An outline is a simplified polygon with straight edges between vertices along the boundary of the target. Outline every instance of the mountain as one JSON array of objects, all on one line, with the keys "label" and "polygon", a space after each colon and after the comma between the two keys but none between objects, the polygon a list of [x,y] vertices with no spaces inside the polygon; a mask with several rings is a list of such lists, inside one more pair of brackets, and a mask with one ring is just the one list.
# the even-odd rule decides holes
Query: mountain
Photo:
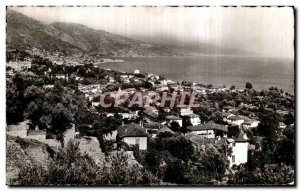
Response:
[{"label": "mountain", "polygon": [[33,19],[20,13],[7,9],[7,48],[30,49],[35,48],[51,52],[60,51],[68,55],[77,54],[87,54],[93,56],[97,55],[101,56],[116,57],[127,57],[150,56],[161,56],[184,55],[184,50],[177,48],[173,48],[161,45],[157,45],[117,35],[101,30],[96,30],[83,25],[70,23],[54,23],[49,25]]},{"label": "mountain", "polygon": [[161,35],[148,36],[142,35],[136,35],[131,38],[138,39],[142,39],[145,41],[158,45],[162,45],[170,47],[174,47],[182,49],[188,52],[198,53],[210,55],[242,55],[240,56],[247,55],[259,55],[256,53],[247,51],[234,48],[231,48],[217,45],[212,43],[208,43],[199,41],[188,41],[185,39],[181,39],[175,38],[169,35],[165,36]]},{"label": "mountain", "polygon": [[22,14],[16,12],[8,9],[7,12],[7,25],[6,29],[7,37],[7,48],[29,49],[32,48],[44,49],[50,51],[62,50],[66,50],[66,52],[70,51],[71,53],[80,52],[80,49],[73,45],[67,42],[61,41],[59,37],[67,36],[64,38],[68,38],[73,39],[67,34],[63,33],[57,29],[51,26],[35,20]]}]

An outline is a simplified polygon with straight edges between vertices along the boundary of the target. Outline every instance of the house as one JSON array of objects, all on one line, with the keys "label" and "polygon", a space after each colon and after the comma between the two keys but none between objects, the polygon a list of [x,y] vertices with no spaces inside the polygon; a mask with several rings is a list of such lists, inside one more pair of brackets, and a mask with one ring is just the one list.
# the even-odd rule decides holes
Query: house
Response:
[{"label": "house", "polygon": [[243,129],[248,130],[246,129],[256,128],[260,122],[261,121],[255,120],[245,120],[244,124],[243,122],[242,125]]},{"label": "house", "polygon": [[230,106],[227,106],[223,107],[223,110],[226,112],[235,112],[238,110],[234,107]]},{"label": "house", "polygon": [[276,113],[283,116],[288,114],[290,112],[281,110],[276,110]]},{"label": "house", "polygon": [[190,115],[186,115],[190,118],[190,121],[194,127],[195,126],[201,124],[201,120],[199,115],[195,114],[188,114]]},{"label": "house", "polygon": [[125,113],[117,113],[122,116],[122,119],[131,119],[137,116],[133,113],[129,113],[127,112]]},{"label": "house", "polygon": [[139,74],[141,72],[138,70],[134,70],[134,74]]},{"label": "house", "polygon": [[189,134],[195,134],[200,136],[204,138],[214,139],[218,137],[227,137],[227,133],[228,131],[227,126],[222,125],[214,123],[215,122],[209,122],[204,124],[193,126],[189,126],[186,128],[190,131]]},{"label": "house", "polygon": [[226,112],[222,112],[222,117],[224,122],[227,122],[228,118],[232,116],[236,116],[234,114]]},{"label": "house", "polygon": [[65,74],[57,74],[56,73],[55,78],[60,79],[66,79],[66,78]]},{"label": "house", "polygon": [[230,156],[228,156],[229,163],[229,167],[232,167],[233,165],[237,165],[237,166],[241,164],[247,163],[248,158],[248,154],[249,140],[246,134],[241,130],[240,130],[238,134],[233,138],[231,138],[227,139],[228,144],[228,148],[231,148],[232,152]]},{"label": "house", "polygon": [[166,120],[166,124],[170,126],[170,124],[174,121],[178,123],[181,128],[182,126],[182,119],[181,118],[174,115],[169,115],[165,117]]},{"label": "house", "polygon": [[241,126],[242,123],[244,123],[245,119],[244,117],[237,115],[239,116],[231,116],[227,118],[227,122],[230,124],[234,125]]},{"label": "house", "polygon": [[111,83],[115,82],[115,81],[114,77],[108,77],[108,81]]},{"label": "house", "polygon": [[175,132],[170,129],[166,126],[162,126],[157,132],[157,136],[159,133],[164,133],[169,132],[167,133],[175,134]]},{"label": "house", "polygon": [[[144,126],[145,130],[146,128],[147,133],[152,135],[152,137],[156,137],[157,133],[158,135],[158,130],[164,127],[166,127],[166,126],[160,123],[156,122],[151,122],[153,123],[145,123]],[[162,131],[161,129],[160,133]]]},{"label": "house", "polygon": [[263,142],[265,141],[265,137],[257,136],[253,136],[253,137],[249,142],[249,146],[252,146],[248,149],[253,150],[261,150],[262,148]]},{"label": "house", "polygon": [[185,107],[187,108],[179,108],[178,112],[180,113],[178,114],[184,116],[193,114],[193,110],[189,107]]},{"label": "house", "polygon": [[279,127],[278,128],[282,130],[286,128],[287,127],[285,123],[283,122],[279,122]]},{"label": "house", "polygon": [[117,132],[118,136],[122,139],[122,141],[128,144],[129,145],[138,145],[140,150],[147,150],[147,141],[148,135],[146,131],[147,130],[143,128],[139,125],[134,123],[129,123],[131,124],[125,124],[125,125],[118,128]]},{"label": "house", "polygon": [[157,121],[158,115],[158,113],[156,111],[149,108],[147,108],[144,112],[144,117],[146,121],[150,122]]}]

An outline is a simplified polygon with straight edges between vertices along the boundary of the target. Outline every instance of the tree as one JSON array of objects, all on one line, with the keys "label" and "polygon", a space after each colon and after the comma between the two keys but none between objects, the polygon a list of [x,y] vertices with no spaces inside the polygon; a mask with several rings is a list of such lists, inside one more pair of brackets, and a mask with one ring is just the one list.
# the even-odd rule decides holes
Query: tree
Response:
[{"label": "tree", "polygon": [[246,89],[252,89],[253,86],[252,85],[250,82],[247,82],[245,86]]},{"label": "tree", "polygon": [[21,95],[22,97],[21,92],[18,91],[16,86],[13,83],[7,82],[6,91],[6,120],[8,124],[12,124],[17,122],[21,122],[23,119],[24,118],[23,113],[23,104],[21,98],[20,100]]},{"label": "tree", "polygon": [[279,116],[274,112],[267,112],[267,111],[265,112],[260,114],[260,121],[261,121],[258,126],[257,129],[259,135],[267,138],[268,141],[272,141],[276,142],[279,130],[278,128],[279,124]]},{"label": "tree", "polygon": [[189,132],[188,131],[187,127],[190,126],[194,126],[192,124],[189,116],[183,116],[182,119],[182,126],[179,130],[180,132],[185,134],[185,133]]},{"label": "tree", "polygon": [[174,161],[170,161],[167,165],[166,172],[165,170],[164,177],[164,181],[167,182],[179,184],[186,184],[188,183],[188,179],[185,176],[186,170],[187,170],[185,165],[181,160],[175,159]]},{"label": "tree", "polygon": [[170,124],[170,129],[175,132],[179,132],[180,128],[180,126],[178,122],[174,121],[173,120]]},{"label": "tree", "polygon": [[230,185],[273,185],[271,186],[278,185],[285,185],[294,181],[295,181],[295,179],[294,170],[290,167],[285,165],[281,166],[278,165],[274,166],[270,166],[262,168],[256,168],[255,170],[251,171],[247,170],[243,165],[234,175],[230,176],[230,177],[227,183]]},{"label": "tree", "polygon": [[191,141],[185,138],[184,136],[180,135],[174,135],[166,133],[159,133],[161,134],[157,135],[155,143],[153,146],[156,150],[162,151],[165,150],[169,152],[173,157],[180,159],[186,162],[193,158],[194,154],[194,148]]},{"label": "tree", "polygon": [[290,165],[294,166],[295,164],[295,128],[291,126],[288,126],[283,132],[284,138],[283,138],[279,141],[278,146],[277,152],[278,162],[282,162],[288,165]]},{"label": "tree", "polygon": [[236,136],[239,132],[240,130],[239,126],[235,126],[237,125],[233,126],[229,126],[228,129],[228,137],[232,137]]},{"label": "tree", "polygon": [[295,123],[295,119],[293,114],[290,112],[288,114],[284,115],[284,117],[283,122],[287,125],[294,124]]},{"label": "tree", "polygon": [[71,124],[74,120],[74,116],[69,109],[64,107],[61,103],[59,103],[53,108],[52,113],[52,131],[58,134],[59,139],[62,141],[62,134],[67,128],[71,126]]}]

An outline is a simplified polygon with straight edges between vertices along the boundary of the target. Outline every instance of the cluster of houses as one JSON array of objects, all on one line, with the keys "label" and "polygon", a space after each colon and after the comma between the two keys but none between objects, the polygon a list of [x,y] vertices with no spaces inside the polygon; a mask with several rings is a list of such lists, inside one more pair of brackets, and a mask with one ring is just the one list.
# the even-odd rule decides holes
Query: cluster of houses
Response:
[{"label": "cluster of houses", "polygon": [[[226,108],[226,112],[222,112],[223,121],[231,125],[235,125],[240,127],[240,132],[233,138],[227,138],[228,126],[217,124],[213,122],[201,123],[200,116],[194,113],[191,107],[177,108],[175,113],[172,108],[166,107],[161,108],[166,114],[163,121],[158,120],[159,114],[158,108],[159,106],[159,102],[144,108],[142,121],[138,124],[134,123],[124,124],[115,131],[105,136],[105,139],[110,140],[116,140],[117,136],[129,145],[138,145],[140,150],[147,150],[147,143],[150,138],[155,138],[160,132],[168,132],[172,134],[176,133],[170,129],[172,123],[176,122],[179,126],[180,129],[183,125],[183,117],[188,117],[192,125],[187,127],[188,131],[185,136],[188,138],[193,136],[203,140],[209,140],[214,143],[223,141],[228,148],[231,148],[232,152],[228,158],[230,162],[230,166],[242,164],[247,162],[248,151],[251,146],[247,137],[243,130],[254,128],[258,126],[259,121],[245,116],[232,114],[235,108]],[[166,91],[193,91],[197,93],[197,95],[204,95],[208,93],[224,91],[229,91],[229,88],[208,88],[196,83],[189,85],[180,84],[171,80],[167,80],[152,74],[146,74],[144,79],[154,84],[152,89],[160,93]],[[94,101],[93,97],[101,95],[104,86],[95,85],[78,88],[92,101],[92,106],[99,106],[99,101]],[[135,76],[139,73],[138,69],[131,74],[124,73],[120,75],[121,82],[124,83],[134,82],[140,80],[140,77]],[[121,95],[125,92],[130,95],[136,92],[135,88],[122,89],[120,88],[116,91],[110,92],[110,97],[115,97]],[[138,118],[138,111],[132,111],[128,108],[127,112],[119,113],[125,119],[129,119]],[[152,91],[142,88],[138,91],[142,92],[143,100]],[[115,82],[113,78],[108,78],[108,82]],[[108,113],[107,116],[113,115],[113,113]]]},{"label": "cluster of houses", "polygon": [[[248,150],[255,147],[249,143],[249,139],[244,132],[249,129],[257,127],[260,122],[251,116],[235,115],[236,108],[232,107],[227,107],[222,113],[223,121],[230,125],[238,126],[240,130],[236,136],[228,138],[228,126],[219,124],[212,122],[202,123],[199,115],[195,114],[191,107],[176,108],[175,110],[167,106],[162,108],[165,114],[162,121],[157,108],[160,106],[159,100],[155,103],[151,103],[148,107],[143,110],[143,114],[140,123],[132,123],[124,124],[112,132],[103,137],[107,140],[116,140],[118,136],[124,142],[129,145],[138,145],[139,150],[147,150],[147,146],[149,139],[154,138],[160,133],[166,132],[175,134],[171,127],[174,122],[178,123],[179,128],[183,128],[183,121],[185,117],[189,118],[191,126],[186,127],[188,131],[184,136],[189,139],[195,144],[197,148],[201,148],[209,142],[215,144],[221,143],[231,150],[231,153],[227,156],[231,166],[246,163],[248,158]],[[204,95],[208,93],[224,91],[229,91],[229,88],[210,88],[194,83],[187,85],[169,80],[164,79],[157,75],[151,74],[146,74],[145,78],[141,78],[139,70],[135,70],[132,74],[127,73],[123,73],[119,76],[122,83],[126,83],[144,81],[150,82],[153,86],[151,90],[143,88],[138,89],[142,94],[144,100],[154,91],[160,93],[177,91],[181,92],[186,91],[193,91],[198,96]],[[47,132],[44,130],[30,130],[26,121],[17,125],[9,125],[7,128],[7,134],[11,136],[17,136],[28,139],[34,139],[47,144],[53,147],[58,147],[62,145],[57,140],[46,138]],[[103,94],[106,85],[99,84],[85,85],[80,84],[78,88],[92,104],[95,107],[99,106],[100,99],[95,99]],[[122,116],[123,120],[128,119],[135,119],[140,117],[138,111],[127,109],[122,113],[117,113]],[[136,88],[130,88],[122,89],[120,88],[116,91],[109,92],[111,97],[117,97],[121,95],[125,92],[129,95],[136,93]],[[78,136],[74,126],[64,133],[64,144]],[[116,83],[116,79],[112,76],[105,76],[109,83]],[[264,138],[256,137],[257,144]],[[57,74],[55,78],[66,78]],[[114,115],[113,113],[107,113],[107,117]],[[281,128],[285,128],[285,124],[280,123]],[[175,101],[179,101],[178,95]],[[278,111],[279,114],[285,111]],[[252,107],[247,105],[244,107]]]}]

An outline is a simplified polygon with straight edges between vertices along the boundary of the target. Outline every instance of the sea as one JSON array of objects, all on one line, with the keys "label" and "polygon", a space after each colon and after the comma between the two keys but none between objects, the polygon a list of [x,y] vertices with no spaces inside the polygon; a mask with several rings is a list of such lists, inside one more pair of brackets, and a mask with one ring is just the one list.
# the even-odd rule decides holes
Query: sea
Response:
[{"label": "sea", "polygon": [[97,66],[104,69],[108,69],[133,73],[135,69],[138,70],[142,73],[151,73],[160,75],[175,81],[184,81],[195,82],[203,84],[211,84],[215,87],[220,87],[224,85],[227,87],[234,85],[238,88],[244,88],[247,81],[252,84],[254,89],[258,90],[267,89],[273,86],[283,90],[292,94],[294,94],[295,83],[294,72],[295,68],[293,59],[273,58],[268,57],[238,56],[204,55],[202,56],[188,56],[180,57],[176,56],[166,57],[149,57],[127,58],[117,58],[125,61],[123,62],[114,62],[98,63]]}]

